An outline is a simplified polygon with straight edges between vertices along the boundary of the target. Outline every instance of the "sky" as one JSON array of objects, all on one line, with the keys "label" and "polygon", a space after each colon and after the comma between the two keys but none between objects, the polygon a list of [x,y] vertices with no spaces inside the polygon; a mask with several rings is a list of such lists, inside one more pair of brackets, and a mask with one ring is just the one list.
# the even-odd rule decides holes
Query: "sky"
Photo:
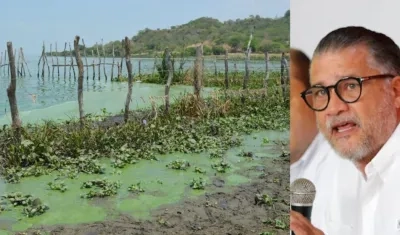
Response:
[{"label": "sky", "polygon": [[291,46],[303,50],[310,58],[318,42],[328,33],[337,28],[347,26],[363,26],[372,30],[383,33],[390,37],[400,46],[400,30],[398,29],[400,2],[399,0],[344,0],[292,0],[290,4],[291,21],[290,32]]},{"label": "sky", "polygon": [[73,42],[75,36],[78,35],[85,40],[85,45],[90,46],[102,39],[106,42],[114,40],[120,40],[126,36],[131,37],[136,35],[138,31],[146,28],[155,29],[161,29],[176,25],[180,25],[201,17],[210,17],[225,21],[231,19],[242,19],[252,15],[258,15],[262,17],[278,17],[283,16],[290,6],[290,0],[203,0],[199,1],[183,0],[148,0],[144,1],[132,0],[97,0],[71,0],[67,1],[57,0],[2,0],[0,19],[0,52],[5,50],[7,41],[12,41],[14,48],[23,47],[25,55],[36,55],[41,53],[41,47],[44,40],[48,51],[50,44],[58,43],[58,51],[62,50],[65,42]]}]

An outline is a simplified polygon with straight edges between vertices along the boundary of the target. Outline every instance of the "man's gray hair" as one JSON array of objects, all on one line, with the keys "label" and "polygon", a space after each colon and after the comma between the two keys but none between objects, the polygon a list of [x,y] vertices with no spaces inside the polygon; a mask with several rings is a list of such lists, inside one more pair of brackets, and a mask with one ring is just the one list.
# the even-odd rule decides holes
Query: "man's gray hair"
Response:
[{"label": "man's gray hair", "polygon": [[369,49],[374,63],[387,72],[395,74],[392,75],[400,75],[400,50],[397,44],[389,37],[382,33],[380,33],[358,26],[350,26],[336,29],[327,34],[318,44],[314,52],[313,57],[324,52],[333,51],[344,49],[354,46],[363,45],[367,46]]}]

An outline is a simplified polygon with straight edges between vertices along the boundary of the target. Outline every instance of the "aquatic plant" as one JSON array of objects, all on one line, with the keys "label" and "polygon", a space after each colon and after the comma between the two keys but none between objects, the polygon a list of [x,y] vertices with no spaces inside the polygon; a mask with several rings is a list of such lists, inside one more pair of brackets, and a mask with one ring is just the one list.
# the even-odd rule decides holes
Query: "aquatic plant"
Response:
[{"label": "aquatic plant", "polygon": [[186,160],[182,159],[178,159],[176,160],[175,160],[167,164],[166,167],[173,169],[182,170],[186,170],[190,167],[190,163]]},{"label": "aquatic plant", "polygon": [[128,188],[128,191],[133,192],[145,192],[145,191],[141,186],[141,182],[138,182],[138,183],[130,185]]},{"label": "aquatic plant", "polygon": [[117,181],[111,181],[105,178],[101,179],[97,179],[84,182],[83,183],[81,187],[83,189],[91,189],[90,191],[86,193],[81,195],[81,198],[87,198],[102,197],[106,197],[110,196],[115,195],[117,194],[117,190],[121,187],[121,182]]},{"label": "aquatic plant", "polygon": [[[209,150],[212,157],[222,157],[228,148],[239,146],[242,140],[238,136],[242,133],[250,133],[256,130],[272,129],[277,130],[287,130],[289,125],[289,108],[288,97],[282,100],[279,93],[268,91],[268,97],[263,90],[249,90],[248,92],[230,91],[217,92],[209,97],[200,100],[189,94],[177,100],[171,106],[169,114],[162,113],[163,106],[157,107],[158,116],[153,110],[138,110],[131,113],[131,121],[126,124],[120,124],[108,121],[87,121],[83,128],[79,128],[79,124],[73,120],[61,124],[50,121],[41,124],[24,126],[21,131],[22,137],[22,143],[16,141],[13,129],[6,127],[0,130],[0,147],[1,173],[7,182],[17,183],[24,177],[45,175],[55,171],[70,178],[76,177],[80,173],[105,175],[105,166],[100,163],[99,158],[109,157],[114,168],[122,168],[130,164],[134,164],[142,159],[157,160],[154,155],[178,152],[185,153],[199,153]],[[225,171],[224,165],[216,169],[221,172]],[[241,98],[246,96],[244,105]],[[142,123],[143,118],[147,120],[146,124]]]},{"label": "aquatic plant", "polygon": [[231,167],[229,163],[224,159],[222,160],[218,161],[220,162],[214,163],[210,166],[217,171],[221,173],[225,173],[227,169]]},{"label": "aquatic plant", "polygon": [[193,189],[199,190],[203,190],[205,187],[206,183],[204,179],[200,177],[197,179],[192,179],[189,185]]},{"label": "aquatic plant", "polygon": [[51,190],[53,190],[63,192],[67,191],[68,188],[67,187],[63,181],[59,181],[61,182],[49,182],[48,185]]}]

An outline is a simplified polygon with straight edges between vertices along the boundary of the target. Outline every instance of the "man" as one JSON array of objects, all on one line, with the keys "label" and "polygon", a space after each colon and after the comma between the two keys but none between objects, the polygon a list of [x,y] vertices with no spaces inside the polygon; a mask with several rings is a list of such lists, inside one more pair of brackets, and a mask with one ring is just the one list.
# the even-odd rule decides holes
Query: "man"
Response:
[{"label": "man", "polygon": [[317,191],[316,199],[313,207],[312,224],[298,213],[291,212],[291,229],[297,234],[400,234],[400,201],[395,199],[400,197],[399,181],[400,177],[400,147],[396,147],[400,142],[400,128],[398,128],[400,120],[400,49],[392,40],[385,35],[360,27],[345,27],[332,31],[321,40],[314,53],[310,69],[310,87],[301,93],[302,98],[310,109],[314,111],[318,130],[334,151],[316,152],[315,155],[322,154],[326,156],[320,163],[312,165],[319,173],[318,177],[313,178]]}]

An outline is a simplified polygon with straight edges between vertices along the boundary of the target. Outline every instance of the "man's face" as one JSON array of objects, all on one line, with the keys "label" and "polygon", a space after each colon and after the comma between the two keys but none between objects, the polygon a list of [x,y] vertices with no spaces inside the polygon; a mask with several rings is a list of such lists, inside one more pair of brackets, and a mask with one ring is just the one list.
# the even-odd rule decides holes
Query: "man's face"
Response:
[{"label": "man's face", "polygon": [[[384,79],[374,79],[368,80],[362,83],[362,94],[357,102],[349,104],[341,101],[333,89],[329,90],[331,99],[328,106],[324,111],[316,112],[317,125],[320,131],[327,139],[338,154],[347,159],[355,161],[359,161],[365,158],[372,158],[384,144],[393,132],[396,127],[397,120],[396,111],[394,104],[394,96],[391,89],[390,78]],[[385,72],[380,70],[373,62],[370,54],[366,46],[361,45],[350,47],[346,49],[325,52],[316,56],[312,62],[310,71],[311,81],[311,86],[318,84],[325,86],[333,85],[340,79],[347,76],[360,77],[366,77],[381,74]]]}]

